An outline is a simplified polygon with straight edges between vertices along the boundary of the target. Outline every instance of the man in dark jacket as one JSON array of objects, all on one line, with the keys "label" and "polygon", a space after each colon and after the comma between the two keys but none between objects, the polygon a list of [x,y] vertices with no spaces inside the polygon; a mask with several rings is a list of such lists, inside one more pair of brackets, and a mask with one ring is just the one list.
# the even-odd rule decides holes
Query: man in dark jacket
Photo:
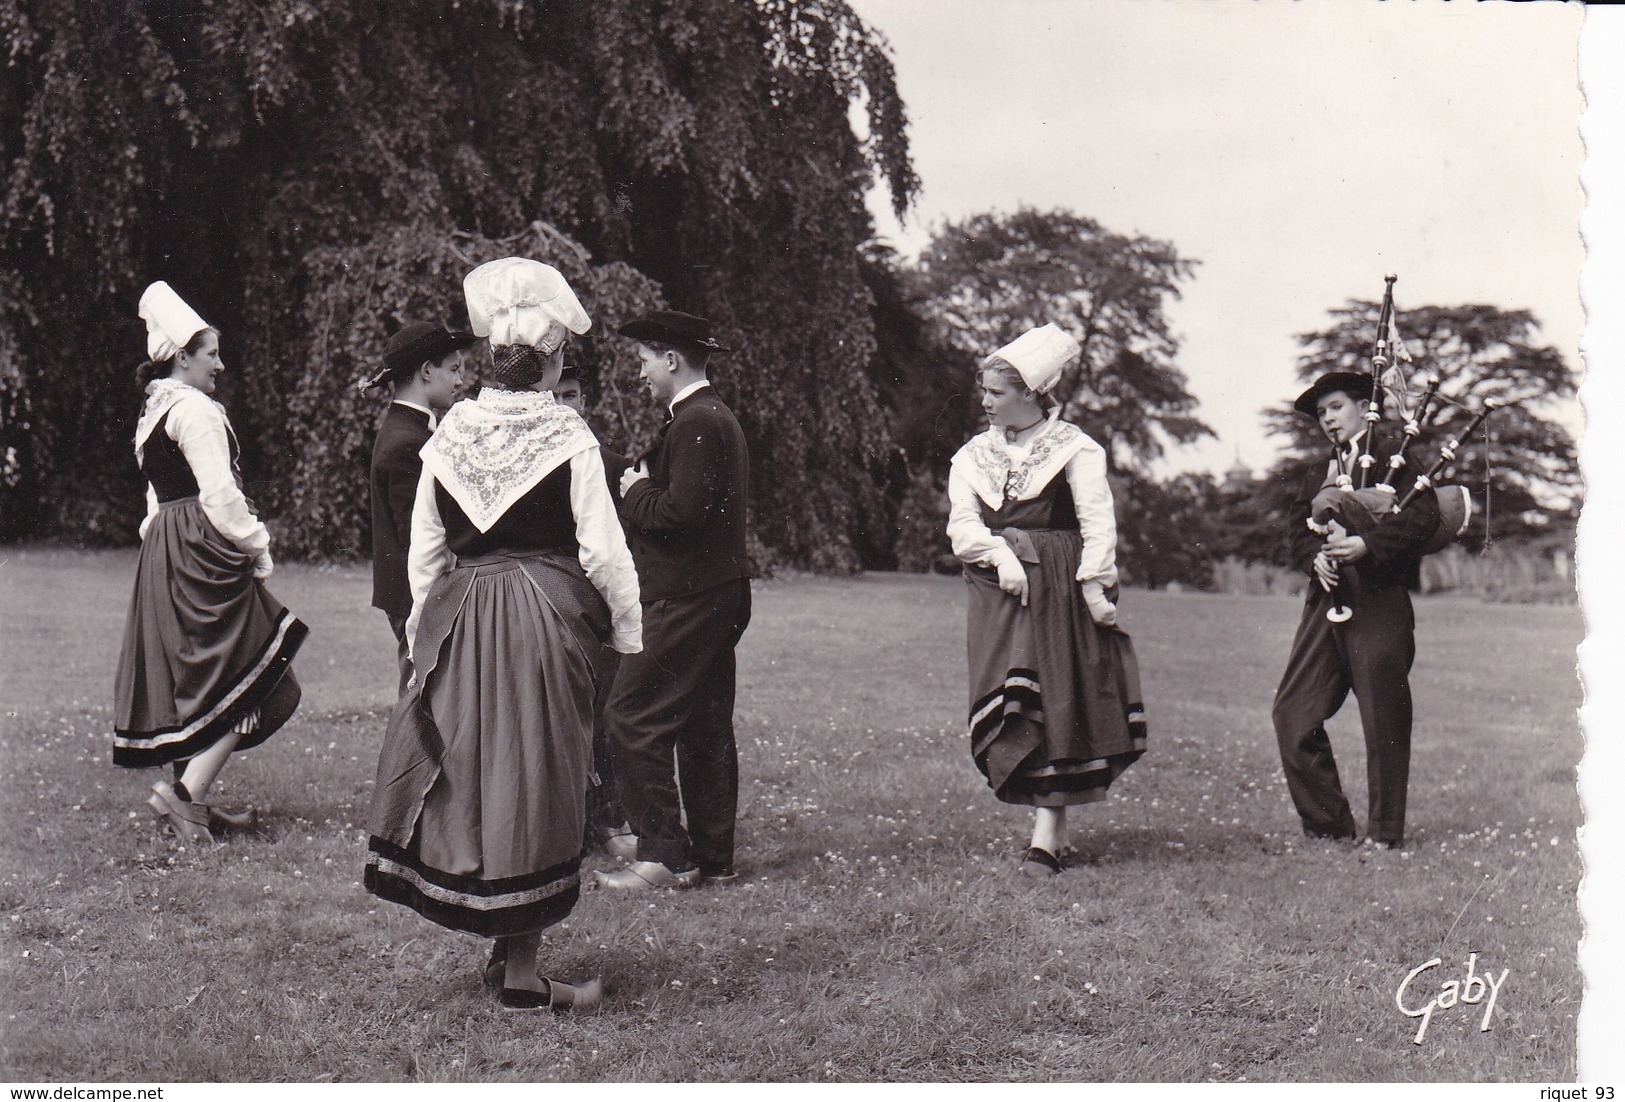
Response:
[{"label": "man in dark jacket", "polygon": [[372,605],[385,612],[398,644],[399,690],[403,694],[412,674],[404,628],[412,605],[407,578],[406,559],[410,538],[412,508],[422,467],[419,451],[431,435],[437,419],[457,398],[465,348],[477,341],[474,335],[424,323],[413,323],[391,336],[385,345],[382,370],[361,384],[364,391],[392,385],[393,399],[379,425],[373,449],[370,472],[371,494],[373,583]]},{"label": "man in dark jacket", "polygon": [[[1366,747],[1369,796],[1368,841],[1391,849],[1403,842],[1413,709],[1407,676],[1414,658],[1414,616],[1408,590],[1417,586],[1422,548],[1441,524],[1434,493],[1421,493],[1402,514],[1352,507],[1336,487],[1340,472],[1359,485],[1363,433],[1373,432],[1368,486],[1379,481],[1394,446],[1365,416],[1372,392],[1371,376],[1335,371],[1321,377],[1293,403],[1297,412],[1316,420],[1334,447],[1329,462],[1308,471],[1289,515],[1289,537],[1295,564],[1310,576],[1307,599],[1273,708],[1273,720],[1288,786],[1306,836],[1356,839],[1356,823],[1341,785],[1324,723],[1337,712],[1352,688],[1358,702]],[[1353,615],[1340,622],[1328,621],[1334,590]],[[1414,458],[1396,481],[1397,495],[1402,498],[1415,479]],[[1323,515],[1316,516],[1317,494]]]},{"label": "man in dark jacket", "polygon": [[608,706],[607,721],[623,805],[638,840],[636,860],[618,872],[598,875],[611,888],[688,887],[704,879],[733,881],[738,772],[734,729],[735,649],[750,619],[751,599],[746,544],[748,461],[744,437],[736,418],[710,386],[706,372],[710,354],[722,350],[703,318],[664,310],[624,325],[619,334],[635,340],[641,375],[651,396],[670,413],[655,443],[621,479],[621,515],[638,572],[644,620],[644,650],[623,660]]}]

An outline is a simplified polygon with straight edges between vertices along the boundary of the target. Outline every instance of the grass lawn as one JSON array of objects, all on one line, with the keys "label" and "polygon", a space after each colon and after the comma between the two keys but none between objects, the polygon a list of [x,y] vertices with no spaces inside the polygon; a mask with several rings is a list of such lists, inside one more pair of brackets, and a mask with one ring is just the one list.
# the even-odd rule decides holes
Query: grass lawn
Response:
[{"label": "grass lawn", "polygon": [[[212,796],[262,808],[265,832],[199,852],[162,836],[143,803],[155,773],[111,767],[110,693],[135,554],[0,548],[0,822],[8,842],[0,852],[0,1078],[22,1081],[733,1080],[1572,1081],[1580,994],[1576,766],[1581,752],[1573,653],[1584,632],[1579,609],[1420,598],[1408,849],[1381,853],[1301,839],[1280,773],[1268,711],[1300,605],[1290,598],[1126,592],[1121,614],[1139,649],[1151,724],[1151,749],[1102,803],[1072,813],[1080,857],[1059,879],[1039,884],[1013,876],[1029,814],[995,801],[971,763],[964,733],[963,583],[942,577],[791,578],[760,583],[740,659],[741,881],[734,886],[635,898],[594,891],[543,943],[544,970],[567,979],[601,972],[608,990],[603,1014],[584,1018],[502,1014],[478,980],[487,945],[367,896],[360,887],[372,771],[394,687],[393,642],[363,570],[279,566],[271,588],[313,628],[296,666],[307,693],[299,715],[265,746],[231,760]],[[1507,972],[1485,1033],[1483,1003],[1437,1010],[1420,1045],[1394,994],[1410,970],[1440,958],[1410,989],[1416,1006],[1465,977],[1470,953],[1478,974]],[[1364,756],[1352,701],[1332,730],[1351,800],[1363,822]]]}]

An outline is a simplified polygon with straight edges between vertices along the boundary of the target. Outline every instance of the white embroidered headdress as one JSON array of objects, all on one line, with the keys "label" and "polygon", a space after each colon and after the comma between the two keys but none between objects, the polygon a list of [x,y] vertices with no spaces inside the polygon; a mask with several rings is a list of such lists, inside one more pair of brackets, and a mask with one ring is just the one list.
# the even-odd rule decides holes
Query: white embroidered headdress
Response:
[{"label": "white embroidered headdress", "polygon": [[527,345],[549,355],[563,344],[567,332],[586,334],[592,322],[563,275],[551,266],[524,257],[508,257],[481,265],[465,276],[464,287],[472,332],[477,336],[488,337],[492,346]]},{"label": "white embroidered headdress", "polygon": [[1030,330],[998,350],[984,361],[984,367],[992,360],[1002,360],[1015,368],[1028,388],[1039,394],[1048,394],[1059,381],[1065,366],[1081,354],[1081,344],[1053,322]]},{"label": "white embroidered headdress", "polygon": [[148,336],[147,346],[149,359],[156,363],[170,359],[200,332],[210,326],[165,282],[157,281],[148,286],[139,300],[138,315],[147,324]]}]

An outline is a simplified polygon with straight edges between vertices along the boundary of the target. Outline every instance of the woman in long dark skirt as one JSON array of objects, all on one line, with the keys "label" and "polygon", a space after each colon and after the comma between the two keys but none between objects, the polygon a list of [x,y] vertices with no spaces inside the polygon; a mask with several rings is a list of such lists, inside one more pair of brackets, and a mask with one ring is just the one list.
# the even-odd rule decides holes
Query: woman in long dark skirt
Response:
[{"label": "woman in long dark skirt", "polygon": [[1145,724],[1134,647],[1116,622],[1115,522],[1103,448],[1074,425],[1061,419],[1050,392],[1080,347],[1054,324],[1029,331],[981,363],[980,382],[989,427],[956,452],[950,469],[948,532],[954,553],[963,563],[968,595],[967,643],[970,686],[969,728],[974,760],[1000,801],[1035,807],[1034,830],[1018,871],[1034,877],[1056,876],[1069,849],[1066,808],[1103,799],[1110,784],[1145,751]]},{"label": "woman in long dark skirt", "polygon": [[207,842],[226,828],[248,825],[249,818],[210,807],[203,798],[231,754],[261,744],[291,716],[301,695],[290,666],[307,629],[263,585],[273,570],[268,533],[242,494],[236,438],[223,408],[209,397],[222,370],[218,336],[166,283],[157,282],[143,293],[138,311],[149,327],[146,398],[135,436],[135,455],[149,487],[137,574],[116,676],[114,764],[130,768],[172,764],[175,779],[155,782],[148,804],[182,841]]},{"label": "woman in long dark skirt", "polygon": [[591,1009],[602,996],[598,979],[574,985],[538,975],[540,931],[568,916],[578,899],[586,795],[591,767],[595,686],[604,676],[603,647],[630,654],[642,648],[637,576],[610,496],[596,440],[581,417],[554,399],[567,332],[584,333],[591,322],[560,273],[533,260],[509,258],[479,267],[465,281],[472,330],[492,342],[491,385],[450,409],[425,447],[408,557],[413,606],[407,627],[415,678],[391,717],[378,767],[365,883],[368,889],[446,927],[497,940],[487,972],[504,1010]]}]

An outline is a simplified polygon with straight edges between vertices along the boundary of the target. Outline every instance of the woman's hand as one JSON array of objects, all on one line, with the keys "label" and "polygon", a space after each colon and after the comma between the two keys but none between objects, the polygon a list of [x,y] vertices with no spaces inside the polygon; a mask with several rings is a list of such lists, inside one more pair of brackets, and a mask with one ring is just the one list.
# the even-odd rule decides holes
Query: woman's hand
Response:
[{"label": "woman's hand", "polygon": [[1097,625],[1111,627],[1117,625],[1116,606],[1106,598],[1103,585],[1098,582],[1082,582],[1081,590],[1084,601],[1092,619]]},{"label": "woman's hand", "polygon": [[253,571],[253,577],[257,580],[264,580],[270,578],[274,567],[268,548],[258,551],[255,557]]},{"label": "woman's hand", "polygon": [[1000,589],[1008,595],[1019,597],[1022,606],[1026,607],[1028,603],[1028,580],[1026,572],[1021,563],[1013,555],[1006,559],[1002,559],[997,563],[997,567]]}]

